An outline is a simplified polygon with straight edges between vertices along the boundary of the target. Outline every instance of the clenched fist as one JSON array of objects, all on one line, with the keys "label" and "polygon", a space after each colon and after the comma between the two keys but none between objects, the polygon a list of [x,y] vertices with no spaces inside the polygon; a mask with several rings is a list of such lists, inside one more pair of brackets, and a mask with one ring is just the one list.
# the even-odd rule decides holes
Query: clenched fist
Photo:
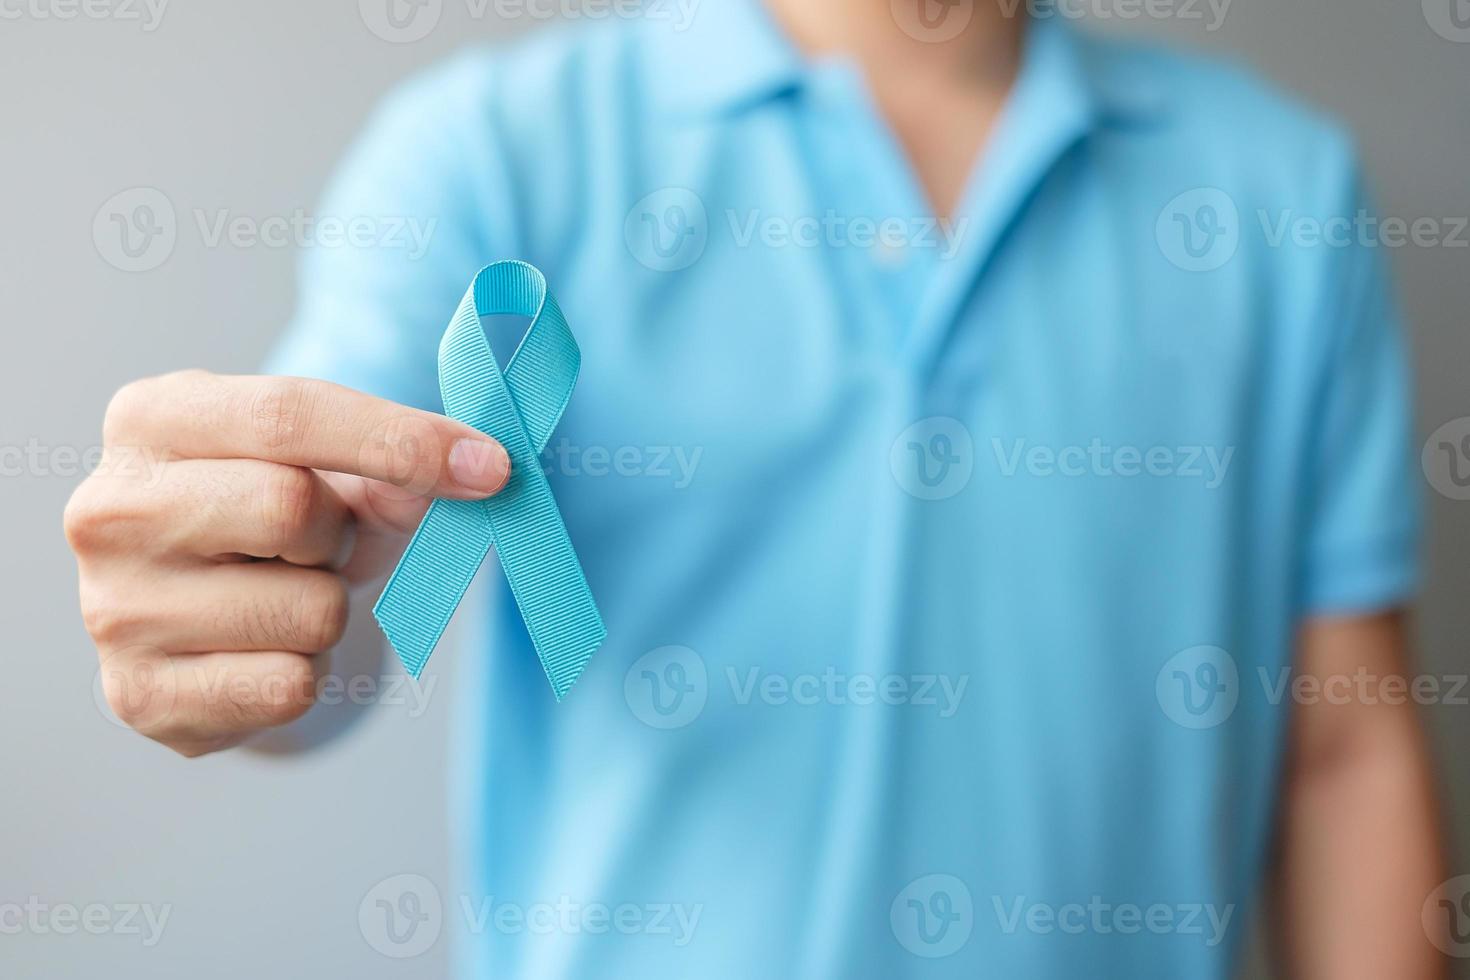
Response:
[{"label": "clenched fist", "polygon": [[509,478],[509,457],[498,443],[469,426],[324,382],[278,377],[227,377],[192,371],[131,383],[118,392],[106,411],[102,464],[77,488],[65,512],[65,534],[78,559],[82,616],[103,660],[103,689],[120,719],[187,757],[232,746],[253,732],[292,721],[310,706],[323,655],[339,640],[345,627],[349,584],[374,578],[389,568],[434,497],[483,498],[498,492]]}]

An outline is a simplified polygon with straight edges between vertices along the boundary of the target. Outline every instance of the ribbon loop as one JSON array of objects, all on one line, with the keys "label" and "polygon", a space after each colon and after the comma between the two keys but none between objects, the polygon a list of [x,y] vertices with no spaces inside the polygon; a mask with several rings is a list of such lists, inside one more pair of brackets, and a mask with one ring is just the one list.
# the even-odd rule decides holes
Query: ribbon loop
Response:
[{"label": "ribbon loop", "polygon": [[[580,350],[540,271],[523,262],[507,261],[488,265],[476,275],[442,339],[439,354],[440,387],[446,413],[495,438],[506,448],[511,460],[511,479],[498,495],[483,501],[434,500],[373,610],[374,615],[409,673],[418,677],[488,551],[494,546],[532,641],[558,701],[564,697],[607,634],[539,460],[569,401],[580,367]],[[502,374],[479,319],[500,313],[531,316],[530,326]]]}]

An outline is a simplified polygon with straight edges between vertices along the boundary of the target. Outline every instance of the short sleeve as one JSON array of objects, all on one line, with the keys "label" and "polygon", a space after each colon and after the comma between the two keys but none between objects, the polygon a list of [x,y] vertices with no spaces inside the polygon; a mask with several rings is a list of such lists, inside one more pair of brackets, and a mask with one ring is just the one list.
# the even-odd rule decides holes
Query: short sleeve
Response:
[{"label": "short sleeve", "polygon": [[267,372],[321,378],[417,407],[442,411],[437,383],[437,344],[475,271],[498,255],[515,253],[511,243],[497,240],[497,208],[488,191],[495,185],[495,142],[486,107],[491,67],[485,54],[463,55],[401,86],[378,108],[336,172],[314,217],[321,232],[302,253],[298,275],[298,298],[293,319],[266,363]]},{"label": "short sleeve", "polygon": [[1351,614],[1385,610],[1411,601],[1417,585],[1421,502],[1412,432],[1411,389],[1402,324],[1390,281],[1384,244],[1371,232],[1376,226],[1358,169],[1355,165],[1333,213],[1355,221],[1352,232],[1321,246],[1329,253],[1326,287],[1332,299],[1323,304],[1326,358],[1314,426],[1306,508],[1306,536],[1300,593],[1306,614]]}]

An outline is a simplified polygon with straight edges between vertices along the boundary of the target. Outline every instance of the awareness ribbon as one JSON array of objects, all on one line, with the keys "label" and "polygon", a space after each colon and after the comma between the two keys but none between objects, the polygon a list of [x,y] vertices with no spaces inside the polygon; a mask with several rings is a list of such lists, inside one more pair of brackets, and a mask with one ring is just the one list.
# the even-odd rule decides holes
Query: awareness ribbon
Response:
[{"label": "awareness ribbon", "polygon": [[[558,701],[566,694],[607,634],[539,459],[570,398],[580,368],[580,352],[567,323],[540,270],[522,261],[501,261],[485,267],[474,278],[441,341],[438,360],[441,391],[446,414],[499,440],[512,459],[509,483],[495,496],[482,500],[434,500],[375,605],[373,614],[409,673],[418,677],[490,548],[494,545],[531,639]],[[480,322],[481,316],[516,314],[532,317],[527,332],[502,374]]]}]

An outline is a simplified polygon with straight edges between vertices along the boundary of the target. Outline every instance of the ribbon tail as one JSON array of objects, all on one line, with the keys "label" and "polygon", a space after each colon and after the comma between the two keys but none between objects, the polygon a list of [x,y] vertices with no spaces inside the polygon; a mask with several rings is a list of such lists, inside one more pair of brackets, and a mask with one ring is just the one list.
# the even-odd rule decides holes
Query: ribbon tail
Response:
[{"label": "ribbon tail", "polygon": [[494,546],[534,647],[558,702],[564,698],[607,633],[556,503],[540,466],[532,464],[513,470],[510,484],[502,493],[483,502],[493,532]]},{"label": "ribbon tail", "polygon": [[417,679],[489,550],[493,537],[481,501],[434,500],[374,607],[373,614],[408,673]]}]

